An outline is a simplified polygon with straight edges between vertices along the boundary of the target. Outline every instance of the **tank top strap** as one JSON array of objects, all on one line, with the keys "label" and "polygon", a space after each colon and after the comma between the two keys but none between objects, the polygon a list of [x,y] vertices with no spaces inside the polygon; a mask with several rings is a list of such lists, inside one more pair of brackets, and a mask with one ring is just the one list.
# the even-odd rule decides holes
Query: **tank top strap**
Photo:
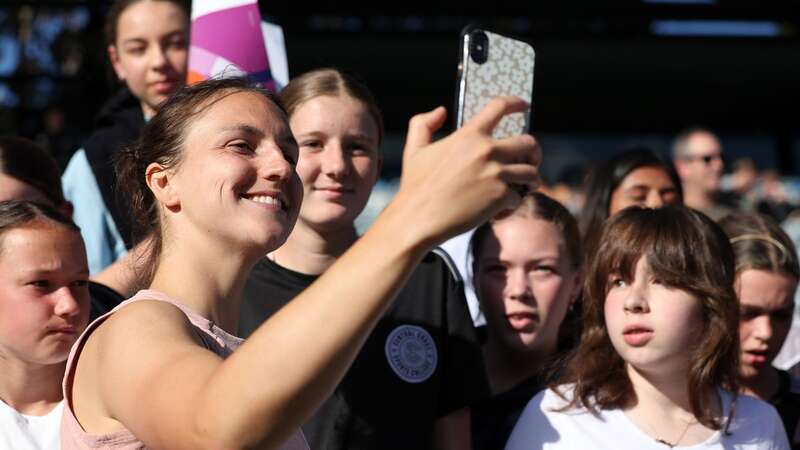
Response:
[{"label": "tank top strap", "polygon": [[126,305],[134,302],[146,300],[153,301],[161,301],[172,304],[181,310],[200,333],[198,335],[208,349],[224,358],[230,355],[244,340],[227,332],[208,319],[204,317],[187,306],[164,293],[156,290],[141,290],[132,297],[118,306],[112,312],[117,310]]}]

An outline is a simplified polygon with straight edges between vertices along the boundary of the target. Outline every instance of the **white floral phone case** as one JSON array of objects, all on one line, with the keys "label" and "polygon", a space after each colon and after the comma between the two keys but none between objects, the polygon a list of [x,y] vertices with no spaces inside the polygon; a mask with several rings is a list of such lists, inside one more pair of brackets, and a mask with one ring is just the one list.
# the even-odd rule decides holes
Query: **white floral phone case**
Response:
[{"label": "white floral phone case", "polygon": [[[473,29],[462,33],[457,100],[457,115],[456,126],[460,127],[476,114],[494,97],[504,95],[512,95],[522,98],[530,104],[532,96],[535,55],[534,49],[527,43],[480,29]],[[503,118],[493,132],[494,137],[502,138],[529,132],[530,112],[511,114]],[[481,45],[476,48],[476,42],[480,37]],[[478,33],[483,33],[487,38],[482,37]],[[486,38],[489,42],[484,44]]]}]

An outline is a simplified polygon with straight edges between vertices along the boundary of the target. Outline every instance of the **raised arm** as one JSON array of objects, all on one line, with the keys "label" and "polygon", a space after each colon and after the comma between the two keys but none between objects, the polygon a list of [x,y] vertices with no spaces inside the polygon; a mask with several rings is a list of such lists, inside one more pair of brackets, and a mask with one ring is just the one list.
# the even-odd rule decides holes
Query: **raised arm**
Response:
[{"label": "raised arm", "polygon": [[[266,322],[228,359],[221,361],[194,345],[186,331],[163,331],[167,324],[155,325],[150,334],[169,339],[157,350],[160,356],[139,369],[132,364],[114,369],[114,355],[104,363],[114,376],[102,383],[133,386],[131,395],[111,395],[107,406],[109,415],[128,425],[132,432],[151,448],[275,448],[303,423],[338,384],[380,316],[419,260],[436,244],[485,220],[500,210],[513,207],[521,200],[512,185],[536,185],[540,152],[534,139],[529,135],[497,140],[491,138],[491,131],[504,114],[525,110],[527,105],[515,98],[500,98],[493,101],[464,128],[431,145],[431,136],[446,118],[442,107],[412,118],[405,150],[403,179],[398,194],[365,235],[340,258],[320,279]],[[156,314],[150,320],[156,324],[169,318]]]}]

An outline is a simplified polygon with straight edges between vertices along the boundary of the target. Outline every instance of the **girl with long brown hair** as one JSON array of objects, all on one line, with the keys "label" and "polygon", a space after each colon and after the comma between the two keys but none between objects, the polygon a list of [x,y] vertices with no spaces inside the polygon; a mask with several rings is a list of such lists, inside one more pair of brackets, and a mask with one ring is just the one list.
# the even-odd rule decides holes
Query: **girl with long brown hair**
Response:
[{"label": "girl with long brown hair", "polygon": [[574,448],[625,449],[659,449],[681,447],[696,449],[789,449],[785,433],[774,407],[751,397],[738,394],[738,305],[733,287],[735,273],[733,252],[723,231],[703,214],[683,207],[669,206],[659,209],[629,208],[612,217],[603,229],[597,251],[590,260],[584,294],[584,327],[580,344],[569,361],[559,384],[537,395],[526,408],[506,446],[507,450]]}]

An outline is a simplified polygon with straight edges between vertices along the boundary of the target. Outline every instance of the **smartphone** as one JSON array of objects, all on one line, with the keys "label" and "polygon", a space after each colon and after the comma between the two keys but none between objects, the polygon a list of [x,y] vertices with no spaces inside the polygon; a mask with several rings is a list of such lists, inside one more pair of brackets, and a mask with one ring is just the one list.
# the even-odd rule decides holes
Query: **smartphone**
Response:
[{"label": "smartphone", "polygon": [[[525,42],[475,27],[470,26],[461,31],[460,42],[456,104],[456,128],[459,128],[482,109],[493,97],[510,95],[519,97],[530,104],[532,98],[535,52],[532,46]],[[495,138],[501,138],[528,133],[530,128],[530,111],[510,114],[503,118],[492,133]]]}]

